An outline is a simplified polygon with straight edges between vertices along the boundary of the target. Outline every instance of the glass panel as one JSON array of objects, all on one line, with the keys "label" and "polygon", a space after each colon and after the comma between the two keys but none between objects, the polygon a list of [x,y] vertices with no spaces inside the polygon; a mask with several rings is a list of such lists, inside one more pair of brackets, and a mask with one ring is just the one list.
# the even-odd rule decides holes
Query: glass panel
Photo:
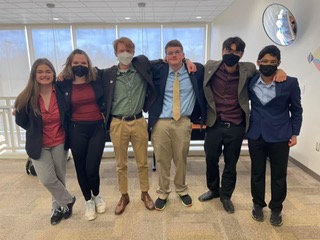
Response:
[{"label": "glass panel", "polygon": [[0,30],[0,94],[2,97],[6,96],[10,97],[14,96],[15,97],[22,91],[28,80],[29,72],[29,68],[28,55],[25,34],[24,29],[19,29],[13,30]]},{"label": "glass panel", "polygon": [[153,27],[148,27],[140,28],[142,27],[123,28],[119,28],[119,37],[127,37],[131,39],[134,43],[135,45],[135,55],[141,55],[141,54],[145,55],[151,60],[157,59],[161,58],[161,31],[160,24],[158,28]]},{"label": "glass panel", "polygon": [[86,51],[90,58],[92,62],[93,66],[97,66],[99,68],[107,68],[117,63],[116,57],[115,57],[113,48],[113,44],[112,44],[116,37],[116,27],[108,29],[104,28],[82,28],[76,29],[75,33],[76,45],[75,47]]},{"label": "glass panel", "polygon": [[[149,24],[142,26],[137,24],[135,25],[125,25],[105,27],[81,27],[74,28],[75,48],[79,48],[84,50],[89,54],[94,66],[101,68],[109,67],[117,63],[112,44],[117,36],[116,32],[118,26],[119,37],[126,36],[133,40],[136,46],[136,51],[135,55],[144,54],[151,60],[162,58],[164,53],[163,47],[169,40],[176,39],[180,40],[183,44],[186,57],[198,62],[205,62],[205,41],[206,33],[204,24],[184,25],[165,25],[162,32],[161,24]],[[53,63],[58,74],[61,71],[68,55],[72,50],[72,38],[70,26],[55,26],[52,28],[49,26],[34,26],[27,27],[30,41],[29,46],[30,53],[28,53],[24,27],[17,27],[13,29],[4,28],[0,29],[0,92],[1,96],[16,96],[24,87],[28,79],[30,68],[28,60],[28,54],[30,54],[31,64],[38,58],[46,57]],[[18,66],[19,71],[15,70]]]},{"label": "glass panel", "polygon": [[33,56],[32,63],[39,58],[48,58],[53,64],[57,73],[61,72],[62,68],[65,63],[66,59],[72,50],[71,37],[71,33],[69,28],[53,28],[55,29],[45,28],[37,29],[33,28],[35,29],[31,29],[32,39],[32,44],[34,52]]},{"label": "glass panel", "polygon": [[164,48],[168,41],[175,39],[179,40],[182,44],[184,49],[185,57],[189,59],[194,62],[198,62],[202,63],[206,60],[204,58],[205,52],[205,28],[203,27],[174,27],[164,26],[163,33],[163,38],[164,44],[163,42]]}]

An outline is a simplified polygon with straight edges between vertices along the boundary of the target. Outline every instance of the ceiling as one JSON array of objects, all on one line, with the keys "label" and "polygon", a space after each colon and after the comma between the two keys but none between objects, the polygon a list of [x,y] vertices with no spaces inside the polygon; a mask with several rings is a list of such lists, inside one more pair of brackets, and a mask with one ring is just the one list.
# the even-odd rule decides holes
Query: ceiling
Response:
[{"label": "ceiling", "polygon": [[[0,25],[13,24],[29,24],[68,23],[137,23],[146,22],[144,23],[187,22],[211,22],[232,4],[235,0],[177,0],[173,1],[163,0],[135,0],[131,1],[127,0],[0,0]],[[55,4],[53,8],[46,7],[48,3]],[[145,7],[139,7],[138,3],[145,3]],[[52,20],[57,17],[60,20]]]}]

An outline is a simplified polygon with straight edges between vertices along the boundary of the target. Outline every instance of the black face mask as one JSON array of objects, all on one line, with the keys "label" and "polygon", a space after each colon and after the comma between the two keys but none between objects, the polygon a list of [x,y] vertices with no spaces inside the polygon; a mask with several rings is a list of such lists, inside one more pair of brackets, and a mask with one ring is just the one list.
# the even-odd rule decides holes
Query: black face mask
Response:
[{"label": "black face mask", "polygon": [[76,65],[78,66],[73,66],[72,68],[72,72],[75,73],[73,74],[79,77],[82,77],[88,74],[89,70],[88,71],[88,67],[80,65]]},{"label": "black face mask", "polygon": [[277,70],[277,65],[273,66],[274,65],[260,65],[259,70],[262,75],[266,76],[270,76],[274,74]]},{"label": "black face mask", "polygon": [[230,67],[233,66],[239,62],[240,58],[239,56],[232,54],[224,54],[223,57],[223,61],[226,65]]}]

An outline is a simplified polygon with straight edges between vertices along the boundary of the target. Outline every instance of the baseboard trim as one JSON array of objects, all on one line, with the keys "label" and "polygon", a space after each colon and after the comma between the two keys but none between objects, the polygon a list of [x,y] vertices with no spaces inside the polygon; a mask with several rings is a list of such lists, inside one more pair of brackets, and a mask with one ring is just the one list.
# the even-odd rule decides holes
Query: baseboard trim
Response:
[{"label": "baseboard trim", "polygon": [[291,162],[302,170],[315,179],[320,182],[320,175],[319,175],[301,163],[295,159],[290,156],[289,157],[289,161]]}]

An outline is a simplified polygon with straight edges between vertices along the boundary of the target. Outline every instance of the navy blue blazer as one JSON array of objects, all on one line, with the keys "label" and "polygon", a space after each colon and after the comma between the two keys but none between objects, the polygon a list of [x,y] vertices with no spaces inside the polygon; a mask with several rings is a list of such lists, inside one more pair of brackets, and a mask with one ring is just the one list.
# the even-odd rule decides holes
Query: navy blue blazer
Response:
[{"label": "navy blue blazer", "polygon": [[[157,97],[153,104],[149,109],[148,124],[148,128],[150,131],[158,120],[161,113],[162,112],[164,97],[165,88],[169,71],[169,64],[161,62],[153,65],[152,64],[153,81],[157,91]],[[201,125],[205,123],[206,117],[206,103],[203,90],[204,69],[203,65],[199,63],[195,63],[197,68],[197,72],[189,74],[190,78],[196,97],[196,101],[194,109],[190,117],[191,122],[196,123],[200,123]]]},{"label": "navy blue blazer", "polygon": [[287,141],[294,135],[299,135],[302,123],[302,111],[300,90],[297,78],[287,76],[286,81],[280,83],[276,82],[275,84],[276,94],[275,98],[268,102],[268,103],[263,106],[253,90],[254,85],[260,77],[260,74],[256,74],[251,80],[248,86],[249,97],[251,101],[251,107],[250,126],[246,137],[255,140],[261,136],[267,142],[278,142]]},{"label": "navy blue blazer", "polygon": [[[35,160],[39,158],[41,153],[42,148],[43,130],[43,124],[41,115],[35,116],[34,112],[30,105],[28,107],[28,112],[24,111],[26,110],[17,111],[15,115],[15,120],[16,124],[26,130],[26,139],[25,148],[28,156]],[[61,124],[65,131],[65,134],[67,134],[67,124],[65,116],[65,107],[63,99],[63,93],[58,90],[54,84],[56,91],[57,102],[59,110]],[[65,143],[65,150],[69,149]]]}]

